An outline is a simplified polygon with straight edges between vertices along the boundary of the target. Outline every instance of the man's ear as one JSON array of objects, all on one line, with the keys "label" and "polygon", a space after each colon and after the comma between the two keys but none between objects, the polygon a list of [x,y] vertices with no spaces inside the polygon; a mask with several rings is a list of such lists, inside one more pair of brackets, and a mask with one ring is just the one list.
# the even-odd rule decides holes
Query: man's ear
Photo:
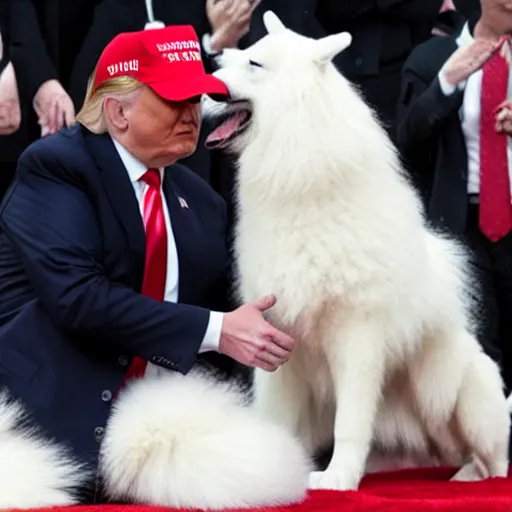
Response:
[{"label": "man's ear", "polygon": [[116,129],[120,131],[125,131],[128,127],[128,119],[125,112],[125,106],[119,101],[113,98],[106,98],[104,101],[104,110],[110,124]]}]

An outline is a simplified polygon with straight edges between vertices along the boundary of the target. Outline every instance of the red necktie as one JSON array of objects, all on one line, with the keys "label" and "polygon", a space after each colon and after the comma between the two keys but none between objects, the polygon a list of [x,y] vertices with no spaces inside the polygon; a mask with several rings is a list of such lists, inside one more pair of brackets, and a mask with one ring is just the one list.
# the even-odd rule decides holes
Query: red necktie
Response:
[{"label": "red necktie", "polygon": [[[160,301],[164,300],[167,269],[167,235],[161,190],[161,176],[158,169],[149,169],[141,179],[149,185],[144,198],[143,215],[146,237],[146,253],[144,275],[142,289],[142,294]],[[144,376],[147,364],[145,360],[135,355],[125,377],[125,382],[131,378]]]},{"label": "red necktie", "polygon": [[507,62],[498,49],[491,59],[487,61],[483,68],[481,95],[480,146],[480,187],[479,226],[483,234],[487,236],[493,242],[503,238],[512,228],[512,213],[507,148],[509,136],[495,131],[496,117],[496,108],[507,99],[509,67]]}]

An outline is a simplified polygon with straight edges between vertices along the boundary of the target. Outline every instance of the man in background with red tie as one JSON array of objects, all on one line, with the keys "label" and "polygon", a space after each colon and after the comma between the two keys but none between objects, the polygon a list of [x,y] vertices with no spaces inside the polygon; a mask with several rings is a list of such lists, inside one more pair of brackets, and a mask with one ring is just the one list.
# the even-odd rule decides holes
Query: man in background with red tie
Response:
[{"label": "man in background with red tie", "polygon": [[15,180],[0,209],[0,386],[25,403],[36,423],[51,437],[70,446],[77,457],[95,467],[107,417],[113,401],[126,380],[164,371],[188,372],[200,360],[206,360],[227,377],[234,377],[235,362],[272,371],[288,359],[294,341],[265,321],[262,313],[276,302],[272,295],[230,311],[227,296],[229,264],[225,202],[202,180],[177,161],[195,152],[200,124],[199,109],[201,94],[227,95],[225,84],[205,73],[201,60],[199,42],[191,26],[177,26],[118,35],[104,50],[91,77],[86,98],[76,126],[35,142],[21,157]]},{"label": "man in background with red tie", "polygon": [[469,285],[474,293],[474,318],[480,328],[480,339],[485,351],[500,364],[509,392],[512,387],[512,210],[511,202],[512,144],[507,118],[507,100],[512,99],[511,61],[512,5],[511,0],[481,0],[481,9],[455,37],[434,38],[420,46],[412,54],[404,67],[399,113],[398,140],[411,172],[426,201],[428,218],[437,227],[459,236],[470,250],[472,275],[477,279]]}]

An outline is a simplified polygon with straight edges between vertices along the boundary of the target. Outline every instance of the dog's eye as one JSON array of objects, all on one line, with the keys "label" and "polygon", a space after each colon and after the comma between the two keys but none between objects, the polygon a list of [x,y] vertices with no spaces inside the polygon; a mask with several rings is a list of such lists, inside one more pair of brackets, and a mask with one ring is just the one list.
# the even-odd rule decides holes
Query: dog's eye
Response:
[{"label": "dog's eye", "polygon": [[252,60],[250,60],[249,63],[252,66],[256,67],[260,67],[260,68],[264,66],[260,63],[256,61]]}]

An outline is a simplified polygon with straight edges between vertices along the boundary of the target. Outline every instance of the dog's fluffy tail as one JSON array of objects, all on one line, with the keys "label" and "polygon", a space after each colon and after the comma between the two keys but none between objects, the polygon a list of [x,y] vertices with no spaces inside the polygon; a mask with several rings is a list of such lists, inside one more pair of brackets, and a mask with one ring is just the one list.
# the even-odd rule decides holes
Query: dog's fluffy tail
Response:
[{"label": "dog's fluffy tail", "polygon": [[301,501],[306,494],[310,462],[298,441],[280,427],[263,421],[251,407],[245,404],[245,396],[232,385],[221,384],[197,372],[184,376],[175,374],[143,379],[130,384],[120,395],[106,429],[100,462],[100,471],[105,483],[107,495],[114,499],[126,499],[132,502],[163,506],[202,509],[240,508],[279,505]]},{"label": "dog's fluffy tail", "polygon": [[81,465],[75,462],[65,449],[47,440],[34,428],[27,426],[29,422],[26,411],[20,403],[11,401],[7,393],[3,392],[0,395],[0,509],[21,509],[71,505],[75,504],[77,500],[73,492],[88,477],[87,473]]}]

